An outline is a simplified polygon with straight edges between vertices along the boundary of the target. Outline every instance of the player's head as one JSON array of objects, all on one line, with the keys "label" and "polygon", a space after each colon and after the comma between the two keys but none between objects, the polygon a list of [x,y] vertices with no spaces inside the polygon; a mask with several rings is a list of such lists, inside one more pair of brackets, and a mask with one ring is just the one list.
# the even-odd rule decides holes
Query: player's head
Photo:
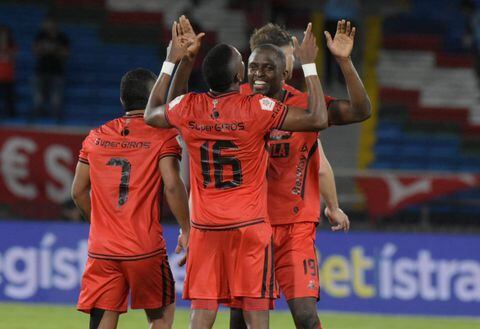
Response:
[{"label": "player's head", "polygon": [[263,44],[272,44],[280,48],[284,52],[286,59],[286,69],[288,73],[287,80],[291,78],[293,70],[294,58],[294,49],[293,45],[292,36],[288,31],[276,24],[269,23],[258,29],[256,29],[250,38],[250,47],[251,51]]},{"label": "player's head", "polygon": [[218,92],[225,92],[235,85],[239,85],[243,82],[244,76],[244,66],[241,55],[235,47],[225,44],[219,44],[214,47],[207,53],[202,66],[204,79],[211,90]]},{"label": "player's head", "polygon": [[249,58],[248,65],[248,81],[253,91],[270,97],[275,97],[277,93],[281,90],[288,73],[286,69],[286,59],[284,54],[280,48],[272,44],[262,44],[253,50]]},{"label": "player's head", "polygon": [[156,81],[157,77],[154,73],[146,69],[138,68],[128,72],[122,77],[120,87],[120,100],[126,112],[136,110],[145,109],[149,98],[150,93]]}]

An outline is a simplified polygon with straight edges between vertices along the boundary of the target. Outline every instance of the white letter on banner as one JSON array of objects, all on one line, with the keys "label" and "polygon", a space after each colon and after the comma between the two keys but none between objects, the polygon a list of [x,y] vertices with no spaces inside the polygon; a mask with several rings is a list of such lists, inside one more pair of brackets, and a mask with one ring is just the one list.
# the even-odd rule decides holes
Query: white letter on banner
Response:
[{"label": "white letter on banner", "polygon": [[480,266],[477,262],[468,260],[469,261],[461,261],[459,268],[460,275],[457,279],[455,283],[455,294],[459,300],[463,302],[467,302],[480,301]]},{"label": "white letter on banner", "polygon": [[392,262],[391,258],[396,253],[397,247],[391,243],[387,243],[383,248],[381,252],[381,256],[379,274],[380,278],[379,282],[380,290],[380,297],[384,299],[391,299],[392,297],[393,274],[392,271]]},{"label": "white letter on banner", "polygon": [[53,264],[55,272],[53,279],[53,286],[59,289],[64,290],[74,289],[78,283],[76,263],[78,259],[76,251],[69,248],[60,248],[54,252],[53,259]]},{"label": "white letter on banner", "polygon": [[459,267],[459,263],[455,260],[449,261],[445,260],[438,262],[438,272],[437,270],[438,278],[438,285],[439,299],[443,301],[447,301],[451,299],[451,291],[452,279],[457,273],[457,268]]},{"label": "white letter on banner", "polygon": [[418,267],[420,286],[420,294],[422,299],[430,301],[437,299],[437,292],[435,288],[432,283],[434,274],[436,271],[436,266],[435,262],[432,258],[430,252],[427,250],[421,250],[418,254],[417,269]]},{"label": "white letter on banner", "polygon": [[71,164],[73,160],[71,150],[64,146],[60,145],[50,145],[45,152],[45,166],[47,171],[56,181],[60,183],[60,187],[50,182],[46,182],[46,193],[50,200],[60,203],[69,198],[71,185],[73,180],[73,174],[70,169],[61,164],[63,163]]},{"label": "white letter on banner", "polygon": [[35,142],[29,138],[17,137],[12,137],[6,141],[0,155],[2,176],[4,177],[5,184],[11,193],[18,197],[29,199],[35,199],[37,196],[37,188],[32,184],[25,183],[24,181],[29,175],[28,164],[29,160],[27,156],[24,154],[25,152],[31,154],[37,150],[37,146]]},{"label": "white letter on banner", "polygon": [[[4,275],[7,282],[8,282],[5,287],[5,295],[14,299],[26,299],[31,297],[37,292],[37,253],[35,248],[12,247],[5,252],[4,257]],[[21,271],[16,264],[22,264]]]},{"label": "white letter on banner", "polygon": [[417,265],[413,260],[406,258],[399,258],[394,264],[394,274],[395,280],[398,284],[395,285],[393,289],[394,295],[397,298],[403,300],[410,300],[415,298],[418,294],[418,288],[417,279],[415,273],[417,269]]}]

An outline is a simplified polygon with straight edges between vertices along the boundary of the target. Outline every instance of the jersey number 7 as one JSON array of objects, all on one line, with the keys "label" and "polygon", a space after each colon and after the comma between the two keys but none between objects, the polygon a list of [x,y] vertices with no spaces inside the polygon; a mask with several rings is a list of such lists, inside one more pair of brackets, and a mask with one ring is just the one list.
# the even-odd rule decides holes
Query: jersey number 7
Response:
[{"label": "jersey number 7", "polygon": [[[226,189],[237,187],[242,184],[243,178],[241,163],[239,159],[233,156],[222,156],[221,154],[222,150],[238,150],[238,146],[231,141],[225,141],[220,141],[212,142],[208,141],[203,143],[200,149],[202,174],[203,176],[203,185],[205,189],[211,182],[211,161],[212,159],[214,170],[215,188]],[[233,175],[232,180],[223,180],[224,166],[231,166]],[[212,144],[212,149],[209,148]]]},{"label": "jersey number 7", "polygon": [[123,158],[111,158],[106,165],[111,166],[121,166],[121,176],[119,188],[119,194],[118,205],[123,206],[126,202],[128,198],[129,186],[130,175],[131,169],[131,164],[127,159]]}]

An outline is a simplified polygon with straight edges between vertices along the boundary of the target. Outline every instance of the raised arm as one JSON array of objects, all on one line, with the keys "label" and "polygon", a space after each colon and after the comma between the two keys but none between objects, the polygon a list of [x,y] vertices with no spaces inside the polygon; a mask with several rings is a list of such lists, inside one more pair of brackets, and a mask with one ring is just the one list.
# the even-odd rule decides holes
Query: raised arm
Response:
[{"label": "raised arm", "polygon": [[369,118],[371,114],[371,105],[370,100],[362,82],[351,60],[351,53],[353,49],[356,28],[351,26],[350,21],[340,20],[337,25],[337,30],[333,39],[328,31],[324,31],[326,39],[327,46],[339,65],[344,77],[349,96],[349,100],[336,100],[330,103],[328,110],[329,124],[334,125],[344,125],[363,121]]},{"label": "raised arm", "polygon": [[196,34],[189,20],[183,15],[179,18],[180,34],[186,39],[189,44],[186,55],[181,60],[175,72],[172,83],[169,89],[167,100],[169,102],[178,96],[188,92],[188,81],[194,66],[195,60],[201,46],[201,40],[206,33],[202,33]]},{"label": "raised arm", "polygon": [[172,27],[172,39],[167,51],[167,57],[163,65],[159,76],[151,92],[144,114],[144,120],[149,125],[161,128],[166,128],[171,127],[166,118],[165,117],[165,105],[167,102],[167,93],[171,78],[174,66],[185,56],[188,44],[185,39],[181,37],[181,34],[179,25],[175,21]]},{"label": "raised arm", "polygon": [[318,131],[328,127],[328,116],[322,88],[315,66],[315,59],[318,52],[318,48],[316,44],[316,39],[312,32],[312,24],[309,23],[305,32],[304,38],[300,46],[297,39],[294,36],[293,40],[295,48],[295,54],[302,64],[308,91],[308,103],[309,105],[307,110],[296,108],[289,108],[281,129],[291,131]]}]

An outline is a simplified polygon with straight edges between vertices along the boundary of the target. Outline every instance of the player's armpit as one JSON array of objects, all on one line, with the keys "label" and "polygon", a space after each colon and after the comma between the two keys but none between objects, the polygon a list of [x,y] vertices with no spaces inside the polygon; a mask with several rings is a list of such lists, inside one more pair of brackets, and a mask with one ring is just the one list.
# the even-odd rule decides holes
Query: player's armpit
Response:
[{"label": "player's armpit", "polygon": [[74,179],[72,184],[71,193],[72,198],[77,207],[81,212],[83,217],[90,223],[91,206],[90,193],[90,169],[88,164],[79,161],[76,167]]},{"label": "player's armpit", "polygon": [[322,130],[328,127],[328,115],[324,97],[320,81],[317,75],[313,75],[306,77],[306,81],[308,89],[308,103],[309,105],[307,110],[297,108],[289,107],[287,114],[281,128],[282,130],[295,131],[317,131]]}]

